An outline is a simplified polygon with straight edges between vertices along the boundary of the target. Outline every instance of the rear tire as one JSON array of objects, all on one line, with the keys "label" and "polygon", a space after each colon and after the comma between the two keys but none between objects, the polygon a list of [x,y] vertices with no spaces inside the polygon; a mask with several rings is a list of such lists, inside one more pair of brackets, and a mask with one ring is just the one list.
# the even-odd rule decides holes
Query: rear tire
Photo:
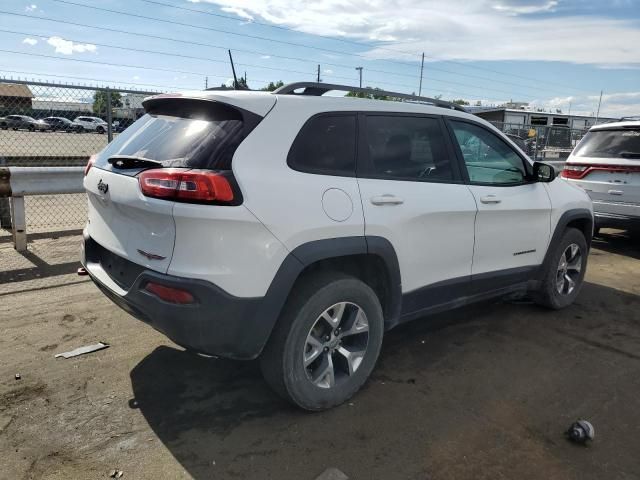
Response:
[{"label": "rear tire", "polygon": [[381,348],[384,326],[382,309],[378,298],[370,287],[356,278],[333,272],[310,278],[294,288],[279,320],[260,359],[261,368],[266,382],[281,396],[301,408],[310,411],[320,411],[339,405],[355,394],[366,381],[374,367]]},{"label": "rear tire", "polygon": [[545,268],[542,284],[534,298],[537,303],[548,308],[555,309],[565,308],[574,302],[582,287],[587,265],[588,248],[584,235],[580,230],[573,228],[568,228],[556,246]]}]

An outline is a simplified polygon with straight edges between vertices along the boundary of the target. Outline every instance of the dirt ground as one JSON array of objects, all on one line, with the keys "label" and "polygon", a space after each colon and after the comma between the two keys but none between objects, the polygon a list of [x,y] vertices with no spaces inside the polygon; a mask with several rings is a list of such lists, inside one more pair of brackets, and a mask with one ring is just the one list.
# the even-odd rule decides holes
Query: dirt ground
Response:
[{"label": "dirt ground", "polygon": [[[526,303],[491,302],[414,322],[387,333],[379,363],[369,383],[348,403],[325,413],[310,414],[296,410],[275,396],[262,381],[256,364],[199,357],[186,352],[111,304],[92,284],[71,274],[76,264],[57,255],[32,267],[22,265],[19,278],[0,272],[0,479],[106,479],[113,468],[124,471],[123,479],[314,479],[329,466],[338,468],[352,479],[638,479],[640,470],[640,245],[612,232],[594,243],[586,283],[575,305],[557,313]],[[588,418],[595,426],[596,440],[588,447],[570,444],[562,433],[577,418]],[[53,354],[99,341],[110,343],[108,349],[72,359],[55,359]],[[79,239],[58,239],[49,249],[71,252]]]}]

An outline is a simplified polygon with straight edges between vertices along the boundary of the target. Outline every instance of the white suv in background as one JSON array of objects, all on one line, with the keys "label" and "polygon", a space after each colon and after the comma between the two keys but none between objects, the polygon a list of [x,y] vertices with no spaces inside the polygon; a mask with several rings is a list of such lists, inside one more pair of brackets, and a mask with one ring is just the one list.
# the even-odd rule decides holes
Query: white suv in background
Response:
[{"label": "white suv in background", "polygon": [[103,134],[107,132],[108,123],[99,117],[84,116],[80,116],[75,118],[73,122],[78,124],[83,127],[84,131],[94,131]]},{"label": "white suv in background", "polygon": [[593,200],[593,204],[596,230],[602,227],[612,227],[626,229],[637,235],[640,230],[640,121],[625,121],[593,126],[576,147],[567,160],[562,176],[571,182],[585,189]]},{"label": "white suv in background", "polygon": [[555,178],[551,166],[534,163],[504,135],[488,123],[447,102],[427,98],[428,104],[320,96],[327,91],[355,89],[333,85],[303,83],[286,86],[274,92],[199,91],[155,96],[144,100],[145,114],[88,163],[84,183],[90,202],[81,264],[100,289],[118,305],[189,350],[230,358],[251,359],[259,357],[265,378],[278,393],[306,410],[323,410],[345,401],[361,387],[374,368],[385,331],[403,322],[496,296],[530,292],[539,303],[557,309],[573,303],[583,282],[593,225],[591,201],[583,190]]}]

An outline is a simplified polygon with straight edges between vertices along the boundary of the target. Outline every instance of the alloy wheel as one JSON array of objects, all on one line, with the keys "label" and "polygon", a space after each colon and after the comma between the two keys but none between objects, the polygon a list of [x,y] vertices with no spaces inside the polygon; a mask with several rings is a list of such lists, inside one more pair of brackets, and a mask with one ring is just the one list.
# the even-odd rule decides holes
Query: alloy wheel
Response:
[{"label": "alloy wheel", "polygon": [[579,246],[572,242],[561,255],[557,270],[556,279],[556,288],[559,294],[564,295],[569,295],[574,291],[577,285],[582,267],[582,253]]},{"label": "alloy wheel", "polygon": [[364,310],[356,304],[349,302],[340,302],[328,308],[316,319],[307,336],[303,353],[303,362],[308,379],[316,386],[322,388],[331,388],[348,380],[359,368],[365,356],[369,340],[369,324]]}]

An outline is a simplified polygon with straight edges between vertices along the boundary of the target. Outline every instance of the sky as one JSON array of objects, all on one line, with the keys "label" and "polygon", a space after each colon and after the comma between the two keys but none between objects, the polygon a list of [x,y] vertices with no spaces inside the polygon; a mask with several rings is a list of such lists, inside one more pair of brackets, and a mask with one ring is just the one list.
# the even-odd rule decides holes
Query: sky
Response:
[{"label": "sky", "polygon": [[126,87],[155,91],[198,89],[230,82],[232,76],[227,49],[231,49],[238,75],[246,75],[250,88],[261,88],[271,81],[315,81],[319,64],[322,82],[359,85],[357,66],[362,68],[363,85],[406,93],[419,93],[422,52],[425,56],[421,94],[497,106],[509,100],[527,102],[539,109],[594,115],[602,89],[601,116],[616,117],[640,114],[640,0],[277,0],[12,0],[0,0],[0,76]]}]

